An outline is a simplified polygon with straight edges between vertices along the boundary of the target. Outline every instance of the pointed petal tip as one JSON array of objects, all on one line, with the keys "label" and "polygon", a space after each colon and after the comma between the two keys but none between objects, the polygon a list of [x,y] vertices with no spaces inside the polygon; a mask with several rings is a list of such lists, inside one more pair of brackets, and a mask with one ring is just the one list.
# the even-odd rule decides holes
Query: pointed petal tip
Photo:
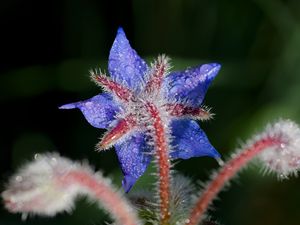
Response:
[{"label": "pointed petal tip", "polygon": [[213,62],[215,63],[209,63],[209,65],[211,65],[213,67],[220,69],[221,68],[221,64],[219,63]]},{"label": "pointed petal tip", "polygon": [[221,68],[221,64],[217,63],[211,63],[210,65],[212,66],[214,70],[219,71]]},{"label": "pointed petal tip", "polygon": [[224,165],[224,161],[220,158],[222,157],[215,157],[215,159],[219,165],[219,166],[223,166]]},{"label": "pointed petal tip", "polygon": [[202,156],[205,156],[213,158],[220,164],[222,160],[221,157],[220,153],[209,143],[208,147],[207,145],[206,147],[206,151],[205,153],[204,151]]},{"label": "pointed petal tip", "polygon": [[68,103],[70,104],[66,104],[58,107],[60,109],[72,109],[77,108],[77,105],[74,103]]},{"label": "pointed petal tip", "polygon": [[213,78],[217,75],[221,68],[221,64],[217,63],[208,63],[210,64],[205,64],[201,66],[200,71],[204,72],[205,73],[206,73],[209,78]]},{"label": "pointed petal tip", "polygon": [[206,64],[202,65],[205,66],[207,71],[212,72],[212,71],[217,72],[221,69],[221,64],[217,63],[208,63],[210,64]]},{"label": "pointed petal tip", "polygon": [[123,180],[122,181],[122,186],[125,192],[128,193],[131,189],[136,181],[136,178],[133,177],[129,175],[125,175]]},{"label": "pointed petal tip", "polygon": [[221,160],[221,155],[211,144],[210,148],[210,152],[206,155],[213,158],[218,162],[223,160]]},{"label": "pointed petal tip", "polygon": [[109,54],[108,70],[112,79],[113,79],[133,90],[140,89],[141,83],[148,69],[146,62],[138,55],[136,51],[132,48],[122,27],[119,27],[114,41]]},{"label": "pointed petal tip", "polygon": [[194,157],[205,157],[203,156],[214,158],[220,158],[221,156],[219,153],[209,141],[204,131],[200,127],[194,120],[186,119],[179,120],[174,120],[171,125],[172,129],[172,134],[174,138],[172,144],[174,146],[176,146],[175,151],[172,152],[172,156],[174,159],[179,158],[184,159],[188,159]]},{"label": "pointed petal tip", "polygon": [[121,33],[125,34],[123,27],[119,26],[117,30],[118,35],[120,33]]}]

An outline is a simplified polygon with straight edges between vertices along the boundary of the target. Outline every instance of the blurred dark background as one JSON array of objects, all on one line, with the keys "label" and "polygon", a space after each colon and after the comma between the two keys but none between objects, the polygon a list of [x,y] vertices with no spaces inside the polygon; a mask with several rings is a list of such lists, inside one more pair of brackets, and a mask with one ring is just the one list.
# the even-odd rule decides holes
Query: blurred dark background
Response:
[{"label": "blurred dark background", "polygon": [[[119,0],[103,1],[57,0],[49,1],[27,0],[10,0],[0,2],[0,87],[1,121],[0,150],[1,191],[9,176],[23,163],[31,159],[36,152],[58,151],[63,155],[76,160],[87,159],[97,169],[101,169],[107,175],[112,176],[116,186],[120,186],[121,174],[115,154],[113,150],[102,153],[94,152],[94,146],[104,130],[97,130],[88,124],[79,111],[58,111],[59,105],[91,97],[99,92],[98,88],[89,81],[88,69],[99,67],[106,69],[109,50],[114,39],[118,25],[123,27],[133,47],[148,61],[160,53],[165,53],[172,58],[173,71],[206,62],[220,62],[223,67],[207,94],[205,104],[212,107],[216,116],[214,120],[202,124],[213,145],[226,157],[245,140],[269,122],[280,118],[290,118],[300,123],[300,0],[226,0],[222,1],[212,0],[147,0],[141,1]],[[259,166],[253,166],[244,171],[226,192],[221,192],[220,201],[215,202],[212,217],[226,225],[295,225],[300,223],[300,196],[299,191],[300,179],[295,178],[279,183],[274,175],[261,175]],[[103,220],[108,217],[93,204],[81,199],[72,215],[61,214],[54,218],[33,217],[22,223],[20,215],[8,214],[1,203],[0,216],[0,225],[19,224],[38,225],[59,224],[104,224]],[[209,158],[194,158],[177,164],[176,169],[196,180],[206,181],[211,170],[218,167],[216,162]],[[135,189],[149,186],[153,181],[149,171],[137,184]]]}]

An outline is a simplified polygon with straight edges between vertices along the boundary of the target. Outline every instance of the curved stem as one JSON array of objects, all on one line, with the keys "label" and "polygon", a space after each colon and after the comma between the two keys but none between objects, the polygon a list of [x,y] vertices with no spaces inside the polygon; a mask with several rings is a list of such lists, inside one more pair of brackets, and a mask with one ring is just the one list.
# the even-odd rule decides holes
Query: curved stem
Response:
[{"label": "curved stem", "polygon": [[82,171],[74,170],[76,171],[71,171],[63,178],[65,182],[74,182],[78,184],[82,188],[87,190],[87,192],[97,199],[114,217],[118,222],[119,224],[126,225],[136,225],[140,224],[138,221],[137,217],[130,205],[121,197],[121,195],[114,191],[109,185],[102,181],[101,181],[94,176],[86,172]]},{"label": "curved stem", "polygon": [[186,225],[196,225],[200,222],[208,208],[208,207],[212,201],[220,191],[228,180],[229,180],[244,166],[257,155],[266,149],[273,146],[282,144],[282,141],[278,137],[276,138],[269,137],[264,139],[259,140],[252,145],[248,148],[242,151],[224,165],[213,179],[207,186],[201,196],[196,203],[190,214],[189,219],[187,219]]}]

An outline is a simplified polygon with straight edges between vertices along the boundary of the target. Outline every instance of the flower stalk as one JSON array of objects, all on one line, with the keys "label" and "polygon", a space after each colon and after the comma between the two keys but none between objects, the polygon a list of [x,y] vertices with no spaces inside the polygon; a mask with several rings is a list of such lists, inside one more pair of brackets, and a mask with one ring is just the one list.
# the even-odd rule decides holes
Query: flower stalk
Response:
[{"label": "flower stalk", "polygon": [[[298,158],[295,152],[290,149],[295,147],[294,142],[299,142],[299,128],[294,124],[289,121],[280,121],[272,126],[268,126],[265,132],[255,137],[254,141],[251,141],[250,145],[241,151],[225,164],[213,178],[212,180],[206,187],[192,209],[190,215],[185,224],[188,225],[197,225],[203,218],[209,206],[213,200],[222,189],[227,182],[234,177],[234,175],[250,161],[257,156],[264,162],[265,162],[267,167],[273,166],[274,159],[270,158],[266,160],[263,154],[265,153],[269,155],[276,154],[277,161],[282,163],[276,165],[276,171],[273,167],[269,169],[279,173],[287,175],[286,169],[283,170],[284,165],[287,164],[291,165],[295,158]],[[288,171],[289,173],[294,172],[299,168],[295,166]],[[281,155],[285,157],[284,159],[280,159]],[[298,134],[294,138],[294,133]],[[298,148],[296,148],[297,152]]]},{"label": "flower stalk", "polygon": [[110,183],[110,181],[102,177],[99,173],[95,173],[88,167],[59,156],[58,154],[46,154],[44,155],[39,155],[34,161],[30,162],[19,170],[17,174],[10,179],[6,189],[2,194],[5,206],[10,212],[17,213],[22,213],[22,217],[26,218],[27,214],[35,214],[51,216],[63,211],[71,211],[74,205],[74,202],[77,196],[84,194],[95,200],[109,212],[118,224],[129,225],[140,225],[136,212],[126,200]]},{"label": "flower stalk", "polygon": [[170,200],[170,171],[169,150],[169,146],[164,124],[162,120],[159,112],[157,108],[154,104],[147,104],[149,112],[153,120],[153,136],[156,155],[158,161],[159,179],[159,185],[160,207],[160,215],[161,213],[160,224],[165,225],[169,224],[170,214],[169,206]]},{"label": "flower stalk", "polygon": [[76,171],[76,170],[67,174],[62,180],[63,182],[76,183],[81,187],[87,190],[94,198],[98,200],[100,204],[104,205],[107,209],[116,219],[120,224],[129,225],[138,225],[140,224],[133,210],[123,198],[116,192],[114,192],[112,188],[105,183],[98,180],[98,179],[83,171]]}]

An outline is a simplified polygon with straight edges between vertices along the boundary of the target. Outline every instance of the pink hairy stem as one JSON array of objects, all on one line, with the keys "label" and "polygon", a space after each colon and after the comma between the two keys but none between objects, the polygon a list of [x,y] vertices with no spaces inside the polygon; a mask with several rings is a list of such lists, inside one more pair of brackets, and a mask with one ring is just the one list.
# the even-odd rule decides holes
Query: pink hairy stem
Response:
[{"label": "pink hairy stem", "polygon": [[96,198],[116,219],[119,224],[126,225],[136,225],[140,224],[135,214],[132,209],[124,199],[118,193],[111,189],[111,187],[104,182],[99,181],[96,177],[88,173],[83,171],[76,170],[70,172],[66,174],[61,182],[65,183],[66,182],[77,183],[80,187],[84,188]]},{"label": "pink hairy stem", "polygon": [[160,223],[162,225],[168,225],[170,217],[169,207],[170,195],[170,171],[169,152],[169,148],[164,125],[159,112],[156,106],[150,103],[147,106],[150,114],[153,120],[154,134],[154,145],[156,152],[156,156],[158,161],[159,177],[159,186],[160,206],[160,210],[161,214]]},{"label": "pink hairy stem", "polygon": [[208,208],[208,207],[223,187],[227,181],[231,179],[237,172],[251,160],[260,153],[266,149],[275,146],[279,146],[284,142],[278,137],[268,137],[259,140],[246,149],[242,151],[233,158],[222,167],[212,181],[208,184],[198,200],[192,210],[188,219],[187,220],[186,225],[196,225],[200,222]]}]

